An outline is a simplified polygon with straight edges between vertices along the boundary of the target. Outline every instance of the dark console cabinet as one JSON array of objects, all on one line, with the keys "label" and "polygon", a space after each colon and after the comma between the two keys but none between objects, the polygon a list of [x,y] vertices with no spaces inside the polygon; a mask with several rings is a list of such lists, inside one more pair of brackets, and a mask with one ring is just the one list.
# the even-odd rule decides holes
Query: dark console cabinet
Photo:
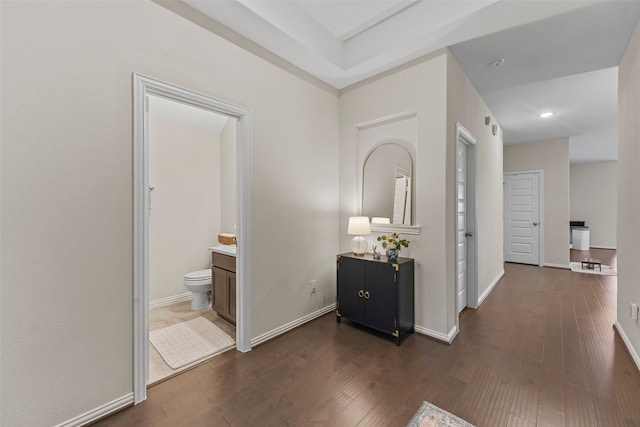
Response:
[{"label": "dark console cabinet", "polygon": [[395,337],[396,344],[400,346],[400,337],[407,332],[414,332],[414,260],[409,258],[398,258],[397,262],[393,263],[388,262],[384,256],[379,260],[373,259],[371,255],[355,256],[351,253],[337,255],[337,308],[336,313],[338,323],[343,317],[347,319]]}]

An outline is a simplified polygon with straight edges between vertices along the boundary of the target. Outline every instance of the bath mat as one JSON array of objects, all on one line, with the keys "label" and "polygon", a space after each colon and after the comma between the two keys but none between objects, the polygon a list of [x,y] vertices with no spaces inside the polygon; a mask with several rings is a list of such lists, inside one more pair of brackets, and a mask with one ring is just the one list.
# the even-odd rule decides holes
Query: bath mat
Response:
[{"label": "bath mat", "polygon": [[474,427],[473,425],[458,417],[428,402],[424,401],[407,426],[408,427]]},{"label": "bath mat", "polygon": [[191,320],[173,325],[154,331],[150,331],[149,336],[150,341],[168,365],[173,369],[177,369],[226,350],[234,346],[235,342],[232,338],[211,322],[203,317],[199,317]]},{"label": "bath mat", "polygon": [[616,276],[617,274],[616,270],[613,269],[612,266],[605,265],[601,265],[601,272],[597,269],[592,269],[582,268],[582,262],[571,262],[571,271],[578,272],[590,274],[603,275]]}]

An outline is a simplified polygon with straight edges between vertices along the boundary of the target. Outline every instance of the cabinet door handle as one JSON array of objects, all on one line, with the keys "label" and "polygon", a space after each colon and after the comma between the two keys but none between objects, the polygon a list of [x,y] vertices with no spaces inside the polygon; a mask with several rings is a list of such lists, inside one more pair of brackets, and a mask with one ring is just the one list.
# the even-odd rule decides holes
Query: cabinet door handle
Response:
[{"label": "cabinet door handle", "polygon": [[359,290],[358,295],[361,298],[365,297],[364,296],[364,292],[363,290]]},{"label": "cabinet door handle", "polygon": [[364,294],[364,298],[368,300],[370,298],[370,294],[369,291],[366,291]]}]

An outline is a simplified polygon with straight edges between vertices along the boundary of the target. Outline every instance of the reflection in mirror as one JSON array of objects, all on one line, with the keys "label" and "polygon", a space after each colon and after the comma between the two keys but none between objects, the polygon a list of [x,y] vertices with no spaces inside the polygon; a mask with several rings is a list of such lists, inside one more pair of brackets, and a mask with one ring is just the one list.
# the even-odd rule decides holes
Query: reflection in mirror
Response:
[{"label": "reflection in mirror", "polygon": [[371,217],[390,218],[392,224],[411,225],[412,199],[412,159],[408,150],[399,144],[390,142],[381,144],[374,148],[365,161],[363,171],[362,215]]}]

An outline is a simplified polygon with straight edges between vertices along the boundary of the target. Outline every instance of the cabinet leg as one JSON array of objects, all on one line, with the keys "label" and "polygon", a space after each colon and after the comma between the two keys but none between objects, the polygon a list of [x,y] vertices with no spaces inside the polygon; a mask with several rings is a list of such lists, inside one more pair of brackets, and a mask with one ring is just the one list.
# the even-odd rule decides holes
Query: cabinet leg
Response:
[{"label": "cabinet leg", "polygon": [[396,337],[395,341],[396,345],[396,346],[400,346],[400,337]]},{"label": "cabinet leg", "polygon": [[411,327],[409,331],[411,334],[414,334],[415,330],[414,327]]},{"label": "cabinet leg", "polygon": [[336,316],[336,323],[341,323],[341,316]]}]

